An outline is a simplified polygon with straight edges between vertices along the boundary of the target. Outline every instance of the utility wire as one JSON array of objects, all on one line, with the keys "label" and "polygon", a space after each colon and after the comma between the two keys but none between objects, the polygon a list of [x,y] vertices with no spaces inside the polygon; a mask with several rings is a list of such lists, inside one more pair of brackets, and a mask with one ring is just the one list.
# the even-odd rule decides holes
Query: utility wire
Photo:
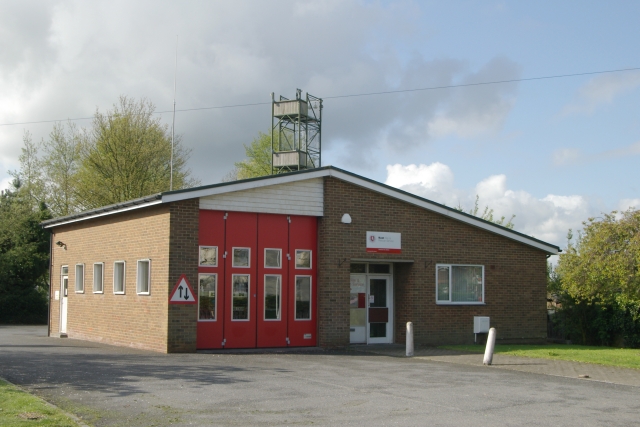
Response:
[{"label": "utility wire", "polygon": [[[566,74],[547,76],[524,78],[482,82],[458,84],[420,88],[407,89],[386,91],[363,93],[328,96],[322,97],[323,100],[349,98],[392,94],[436,90],[489,85],[553,79],[613,73],[632,71],[639,71],[640,67],[600,71]],[[207,110],[248,107],[253,106],[268,105],[272,102],[260,102],[256,103],[238,104],[229,105],[193,108],[175,110],[177,112],[186,112]],[[11,123],[0,123],[0,126],[5,126],[48,123],[65,121],[63,118],[62,120],[49,120]],[[73,121],[88,120],[93,119],[93,117],[80,117],[78,118],[66,119],[66,121]],[[157,111],[155,114],[171,113],[173,110],[167,110],[165,111]]]}]

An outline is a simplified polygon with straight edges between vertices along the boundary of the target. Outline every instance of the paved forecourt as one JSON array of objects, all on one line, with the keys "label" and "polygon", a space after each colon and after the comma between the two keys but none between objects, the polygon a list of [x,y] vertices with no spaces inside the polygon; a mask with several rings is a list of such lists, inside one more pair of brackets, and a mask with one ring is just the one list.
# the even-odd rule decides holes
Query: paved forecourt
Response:
[{"label": "paved forecourt", "polygon": [[0,376],[20,385],[97,426],[128,425],[134,426],[195,425],[404,425],[479,426],[493,425],[626,426],[635,424],[640,410],[637,387],[454,363],[444,363],[422,358],[409,359],[350,350],[341,352],[314,350],[304,352],[184,354],[163,354],[67,339],[47,338],[45,327],[0,327]]}]

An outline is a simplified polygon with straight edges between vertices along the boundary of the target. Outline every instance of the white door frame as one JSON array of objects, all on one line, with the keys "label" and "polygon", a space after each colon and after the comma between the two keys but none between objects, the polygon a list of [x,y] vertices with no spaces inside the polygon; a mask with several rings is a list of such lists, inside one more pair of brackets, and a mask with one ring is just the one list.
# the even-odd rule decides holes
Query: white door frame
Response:
[{"label": "white door frame", "polygon": [[[68,266],[61,266],[60,297],[60,334],[67,334],[67,325],[68,303],[68,283],[69,281]],[[62,273],[62,268],[67,267],[67,273],[66,275]],[[64,285],[66,280],[66,286]]]},{"label": "white door frame", "polygon": [[[393,300],[393,287],[392,274],[387,275],[385,274],[367,274],[366,291],[367,289],[366,298],[366,314],[367,312],[366,332],[367,344],[393,343],[394,325],[393,318],[394,320],[393,309],[394,305]],[[379,279],[386,280],[387,305],[388,311],[388,320],[386,328],[386,337],[376,338],[371,338],[370,335],[369,309],[370,299],[370,283],[371,279]]]}]

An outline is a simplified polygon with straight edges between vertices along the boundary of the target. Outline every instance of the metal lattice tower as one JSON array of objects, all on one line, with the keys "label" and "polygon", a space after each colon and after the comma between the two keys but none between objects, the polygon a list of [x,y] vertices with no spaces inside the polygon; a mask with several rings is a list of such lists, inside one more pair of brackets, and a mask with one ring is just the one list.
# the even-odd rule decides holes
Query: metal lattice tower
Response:
[{"label": "metal lattice tower", "polygon": [[271,135],[272,157],[272,174],[296,171],[321,167],[321,140],[322,100],[307,93],[306,100],[302,98],[302,90],[296,89],[296,100],[290,100],[282,96],[277,102],[272,92],[272,124]]}]

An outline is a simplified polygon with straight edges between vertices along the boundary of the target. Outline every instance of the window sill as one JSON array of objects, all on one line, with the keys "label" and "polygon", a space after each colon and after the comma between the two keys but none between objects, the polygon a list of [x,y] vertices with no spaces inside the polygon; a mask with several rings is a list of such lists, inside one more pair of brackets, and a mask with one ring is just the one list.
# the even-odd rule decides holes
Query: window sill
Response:
[{"label": "window sill", "polygon": [[484,302],[446,302],[438,301],[437,300],[436,305],[456,306],[463,305],[486,305],[486,303]]}]

